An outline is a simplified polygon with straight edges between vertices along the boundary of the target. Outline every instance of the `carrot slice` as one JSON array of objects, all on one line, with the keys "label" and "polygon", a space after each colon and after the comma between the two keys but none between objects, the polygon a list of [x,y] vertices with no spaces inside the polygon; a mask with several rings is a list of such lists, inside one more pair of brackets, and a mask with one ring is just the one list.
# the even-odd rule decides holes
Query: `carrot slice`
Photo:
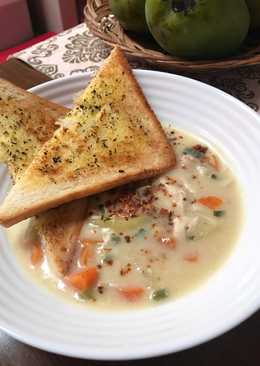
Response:
[{"label": "carrot slice", "polygon": [[215,196],[210,196],[206,197],[203,197],[197,200],[197,202],[213,210],[219,207],[223,202],[224,201],[220,198]]},{"label": "carrot slice", "polygon": [[32,247],[31,256],[31,264],[34,266],[38,265],[42,261],[43,257],[42,249],[39,243],[37,243]]},{"label": "carrot slice", "polygon": [[144,289],[140,287],[120,287],[122,288],[118,288],[119,293],[126,299],[129,301],[135,301],[139,299],[143,294],[144,293]]},{"label": "carrot slice", "polygon": [[215,155],[211,155],[211,158],[209,159],[209,163],[214,169],[218,171],[220,170],[220,166],[219,161]]},{"label": "carrot slice", "polygon": [[97,280],[98,276],[98,272],[96,268],[97,267],[92,267],[83,271],[70,274],[70,275],[65,278],[66,282],[71,286],[78,290],[84,290],[88,289],[92,286],[94,285]]},{"label": "carrot slice", "polygon": [[87,246],[90,245],[94,245],[102,242],[102,240],[92,240],[86,239],[88,240],[81,240],[81,242],[82,244]]},{"label": "carrot slice", "polygon": [[93,250],[92,246],[87,246],[83,248],[82,247],[79,258],[79,262],[81,266],[87,266],[88,263],[93,254]]},{"label": "carrot slice", "polygon": [[83,247],[80,252],[79,259],[79,261],[82,266],[86,266],[93,255],[94,254],[94,250],[93,246],[94,246],[99,243],[100,243],[100,241],[88,240],[81,240],[81,245],[82,243]]},{"label": "carrot slice", "polygon": [[170,248],[171,249],[175,249],[176,247],[176,239],[174,238],[165,237],[161,238],[161,243],[166,246]]},{"label": "carrot slice", "polygon": [[220,169],[220,166],[219,161],[215,155],[213,154],[210,155],[205,157],[204,160],[212,167],[217,171],[221,170]]},{"label": "carrot slice", "polygon": [[183,258],[184,260],[189,262],[193,262],[193,263],[198,261],[199,258],[198,253],[189,253],[183,256]]}]

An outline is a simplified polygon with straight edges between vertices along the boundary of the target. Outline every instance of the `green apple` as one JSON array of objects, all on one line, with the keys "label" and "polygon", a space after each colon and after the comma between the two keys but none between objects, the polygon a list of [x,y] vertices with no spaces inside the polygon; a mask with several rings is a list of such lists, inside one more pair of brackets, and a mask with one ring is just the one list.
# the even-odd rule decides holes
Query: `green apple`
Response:
[{"label": "green apple", "polygon": [[142,32],[144,33],[149,32],[146,22],[145,15],[145,0],[109,0],[110,8],[112,12],[117,18],[124,29],[131,31],[138,32]]},{"label": "green apple", "polygon": [[260,27],[260,0],[246,0],[249,10],[251,18],[251,23],[250,25],[251,29],[259,29]]},{"label": "green apple", "polygon": [[248,32],[250,20],[249,11],[247,6],[245,0],[146,0],[146,18],[148,26],[154,38],[163,49],[169,53],[176,56],[193,59],[216,58],[224,57],[234,54],[239,48],[243,42]]}]

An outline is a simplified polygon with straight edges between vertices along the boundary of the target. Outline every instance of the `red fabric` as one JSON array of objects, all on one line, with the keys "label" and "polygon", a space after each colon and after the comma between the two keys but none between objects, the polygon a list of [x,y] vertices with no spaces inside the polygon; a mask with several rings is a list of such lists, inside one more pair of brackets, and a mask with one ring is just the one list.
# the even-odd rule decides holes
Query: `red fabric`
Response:
[{"label": "red fabric", "polygon": [[11,48],[5,50],[0,52],[0,64],[4,62],[5,62],[8,57],[8,56],[27,48],[31,46],[47,39],[57,34],[53,32],[49,32],[35,37],[23,43]]}]

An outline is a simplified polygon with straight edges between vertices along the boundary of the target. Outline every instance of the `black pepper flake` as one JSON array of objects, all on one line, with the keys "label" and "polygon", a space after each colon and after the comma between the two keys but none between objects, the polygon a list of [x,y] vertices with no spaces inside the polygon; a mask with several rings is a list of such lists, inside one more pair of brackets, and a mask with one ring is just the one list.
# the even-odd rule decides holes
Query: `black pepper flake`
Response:
[{"label": "black pepper flake", "polygon": [[126,171],[122,170],[118,170],[119,173],[124,173]]},{"label": "black pepper flake", "polygon": [[60,156],[56,156],[52,158],[53,162],[56,163],[60,163],[61,161],[61,157]]},{"label": "black pepper flake", "polygon": [[125,241],[128,243],[132,242],[131,241],[131,237],[129,235],[125,235],[127,236],[124,236]]},{"label": "black pepper flake", "polygon": [[108,148],[107,143],[106,141],[108,140],[104,139],[103,138],[102,143],[103,147]]},{"label": "black pepper flake", "polygon": [[119,272],[121,276],[125,276],[126,275],[130,272],[131,272],[132,268],[131,263],[126,264],[128,265],[123,266],[120,270],[120,272]]},{"label": "black pepper flake", "polygon": [[98,286],[97,289],[99,293],[99,294],[103,294],[104,290],[104,286]]}]

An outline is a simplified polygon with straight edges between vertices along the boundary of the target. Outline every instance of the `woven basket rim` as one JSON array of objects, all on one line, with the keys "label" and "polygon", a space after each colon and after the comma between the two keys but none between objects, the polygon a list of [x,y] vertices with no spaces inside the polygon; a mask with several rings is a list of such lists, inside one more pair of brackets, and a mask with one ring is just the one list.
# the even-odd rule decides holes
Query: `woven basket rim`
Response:
[{"label": "woven basket rim", "polygon": [[103,40],[107,44],[111,46],[120,46],[128,56],[130,58],[137,61],[144,61],[157,68],[166,70],[199,71],[213,71],[229,69],[260,64],[260,36],[259,39],[259,44],[255,47],[249,48],[247,52],[240,53],[240,54],[229,58],[214,60],[198,60],[194,61],[186,60],[168,55],[162,52],[152,50],[143,46],[129,36],[120,25],[116,19],[110,20],[113,25],[112,29],[107,29],[101,26],[103,21],[110,13],[108,4],[109,0],[87,0],[84,12],[86,23],[92,33]]}]

